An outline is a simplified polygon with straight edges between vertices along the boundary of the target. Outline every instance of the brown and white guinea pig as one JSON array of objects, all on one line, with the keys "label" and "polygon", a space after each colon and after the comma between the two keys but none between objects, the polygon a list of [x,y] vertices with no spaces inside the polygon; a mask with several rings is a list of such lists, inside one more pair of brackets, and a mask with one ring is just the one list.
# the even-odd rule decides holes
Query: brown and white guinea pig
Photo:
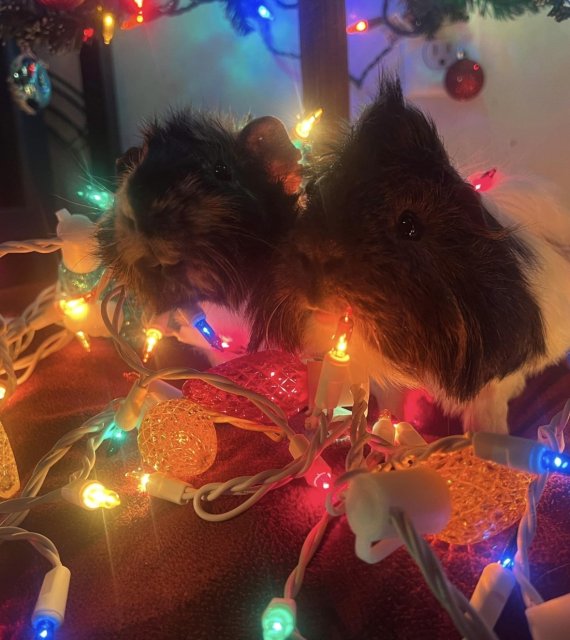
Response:
[{"label": "brown and white guinea pig", "polygon": [[239,308],[265,268],[276,243],[291,227],[297,214],[297,193],[301,180],[300,153],[292,144],[282,123],[272,116],[254,119],[241,129],[210,115],[189,111],[172,114],[162,122],[157,122],[145,128],[143,147],[130,149],[117,163],[121,179],[114,207],[101,223],[98,233],[99,252],[103,263],[111,269],[115,278],[135,294],[150,312],[160,313],[178,307],[207,301],[231,308]]},{"label": "brown and white guinea pig", "polygon": [[317,172],[317,179],[307,186],[307,208],[277,255],[281,256],[251,300],[250,311],[253,323],[252,348],[268,342],[291,350],[324,351],[330,348],[331,330],[348,305],[352,310],[356,328],[349,351],[379,382],[428,389],[448,413],[462,414],[465,430],[507,431],[507,402],[522,390],[527,376],[562,358],[570,345],[570,217],[548,196],[516,183],[512,189],[506,181],[492,192],[497,202],[488,201],[460,176],[452,165],[432,121],[404,100],[398,81],[385,79],[376,98]]}]

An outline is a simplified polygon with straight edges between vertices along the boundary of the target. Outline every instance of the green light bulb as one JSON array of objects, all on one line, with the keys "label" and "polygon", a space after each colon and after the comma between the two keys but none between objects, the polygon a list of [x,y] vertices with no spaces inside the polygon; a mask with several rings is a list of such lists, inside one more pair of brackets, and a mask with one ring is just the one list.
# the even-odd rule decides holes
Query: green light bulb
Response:
[{"label": "green light bulb", "polygon": [[263,640],[285,640],[291,635],[295,628],[296,618],[295,604],[292,600],[280,598],[274,598],[270,603],[263,614],[262,618]]}]

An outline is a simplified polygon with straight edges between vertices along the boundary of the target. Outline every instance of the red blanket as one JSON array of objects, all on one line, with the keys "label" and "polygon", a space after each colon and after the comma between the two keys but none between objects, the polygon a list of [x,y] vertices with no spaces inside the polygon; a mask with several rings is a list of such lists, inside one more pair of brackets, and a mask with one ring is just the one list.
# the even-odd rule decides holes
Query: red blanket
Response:
[{"label": "red blanket", "polygon": [[[286,578],[295,565],[306,534],[323,512],[322,494],[300,479],[271,493],[243,515],[225,523],[207,523],[196,516],[191,506],[178,506],[137,494],[134,482],[124,474],[138,466],[134,433],[116,456],[108,457],[105,443],[98,452],[96,477],[121,495],[122,505],[111,511],[87,512],[63,502],[36,508],[21,526],[47,535],[58,547],[63,562],[72,572],[66,620],[58,635],[61,640],[134,639],[253,640],[261,637],[260,615],[272,596],[281,596]],[[373,567],[354,557],[354,538],[344,518],[335,519],[308,570],[297,601],[299,630],[310,640],[440,639],[460,637],[425,585],[418,569],[403,549]],[[125,395],[130,385],[121,374],[126,370],[109,341],[95,340],[91,355],[74,343],[41,363],[29,381],[18,388],[0,416],[12,443],[24,483],[40,457],[65,433],[97,412],[113,398]],[[566,479],[551,479],[540,506],[538,534],[531,555],[534,585],[546,599],[570,592],[570,485]],[[2,640],[31,638],[30,617],[43,577],[50,566],[25,542],[0,545],[0,636]],[[263,435],[218,425],[219,451],[215,464],[197,483],[216,481],[285,465],[290,459],[285,443],[276,444]],[[561,364],[530,383],[523,397],[513,403],[513,422],[529,435],[561,408],[570,393],[570,373]],[[435,548],[453,582],[469,596],[485,563],[501,556],[512,529],[485,543],[468,548],[436,543]],[[513,595],[496,629],[502,639],[524,640],[528,635],[518,592]],[[47,491],[66,483],[70,472],[78,467],[80,447],[55,467],[43,489]],[[446,433],[458,426],[450,420],[442,420],[435,408],[422,404],[425,429]],[[337,448],[325,456],[333,466],[341,461],[343,451]],[[220,508],[229,509],[241,498],[220,499]]]}]

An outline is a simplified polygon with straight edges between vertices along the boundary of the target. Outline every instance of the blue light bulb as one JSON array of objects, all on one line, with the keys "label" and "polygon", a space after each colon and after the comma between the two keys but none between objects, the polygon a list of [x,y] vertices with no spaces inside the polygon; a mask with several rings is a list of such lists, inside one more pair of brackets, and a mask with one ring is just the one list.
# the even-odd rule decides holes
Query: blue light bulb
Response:
[{"label": "blue light bulb", "polygon": [[259,4],[257,11],[259,16],[264,19],[267,20],[273,20],[274,18],[273,14],[271,12],[265,5],[261,4],[260,6]]},{"label": "blue light bulb", "polygon": [[570,475],[570,456],[564,454],[560,454],[547,449],[542,452],[540,459],[540,467],[543,472],[558,472],[566,475]]},{"label": "blue light bulb", "polygon": [[57,625],[53,619],[48,617],[42,617],[37,620],[34,625],[35,635],[34,640],[53,640],[55,637],[55,630]]},{"label": "blue light bulb", "polygon": [[213,348],[223,352],[222,340],[219,338],[214,330],[203,315],[199,315],[193,322],[193,326],[203,335],[206,340]]},{"label": "blue light bulb", "polygon": [[499,562],[499,563],[503,568],[512,569],[514,565],[514,560],[510,557],[503,557]]}]

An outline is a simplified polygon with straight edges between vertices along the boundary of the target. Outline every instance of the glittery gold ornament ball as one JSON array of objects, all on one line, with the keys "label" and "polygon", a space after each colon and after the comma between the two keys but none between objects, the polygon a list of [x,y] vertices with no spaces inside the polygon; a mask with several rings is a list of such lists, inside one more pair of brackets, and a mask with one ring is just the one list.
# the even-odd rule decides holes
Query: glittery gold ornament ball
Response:
[{"label": "glittery gold ornament ball", "polygon": [[159,403],[149,410],[142,421],[138,436],[138,446],[144,463],[148,467],[185,480],[204,472],[213,464],[217,451],[217,434],[211,418],[201,407],[184,399],[174,399]]},{"label": "glittery gold ornament ball", "polygon": [[472,446],[452,453],[435,454],[418,466],[428,466],[437,471],[447,482],[451,493],[452,515],[448,526],[436,537],[449,543],[465,545],[485,541],[519,521],[525,510],[525,499],[527,488],[533,478],[530,474],[514,470],[479,458],[474,455]]}]

